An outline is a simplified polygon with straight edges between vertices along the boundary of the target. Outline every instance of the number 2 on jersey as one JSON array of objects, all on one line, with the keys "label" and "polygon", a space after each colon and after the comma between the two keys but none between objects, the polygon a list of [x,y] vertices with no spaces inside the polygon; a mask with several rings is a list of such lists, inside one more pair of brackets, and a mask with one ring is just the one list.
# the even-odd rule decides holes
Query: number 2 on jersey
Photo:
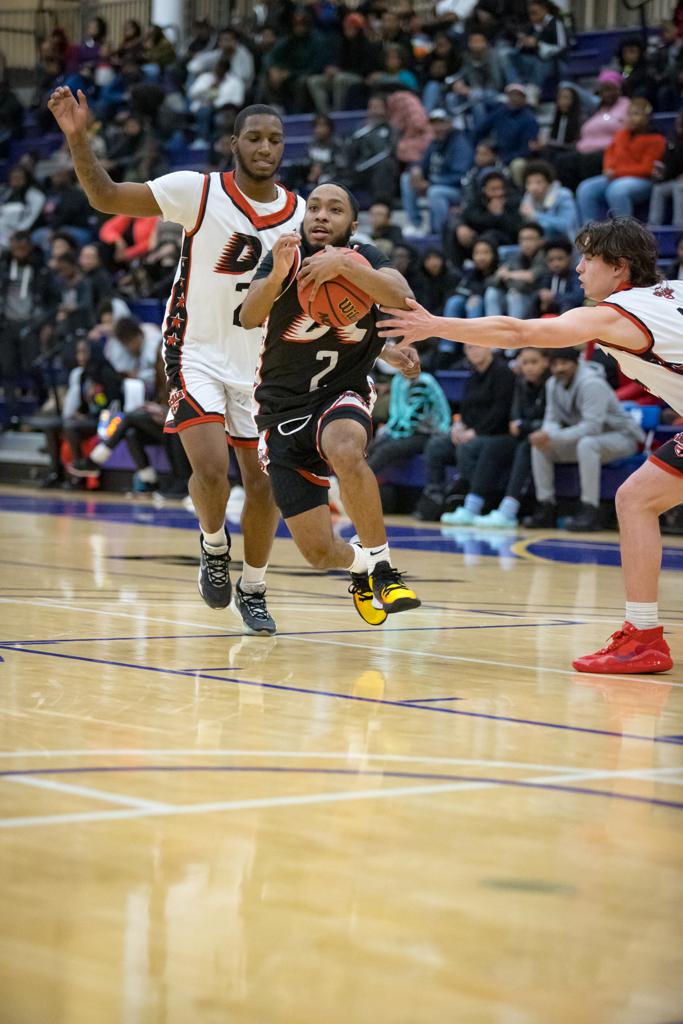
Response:
[{"label": "number 2 on jersey", "polygon": [[316,352],[316,361],[325,359],[329,360],[329,364],[323,369],[313,376],[309,388],[309,392],[317,389],[322,378],[336,367],[338,361],[339,355],[338,351],[323,350]]},{"label": "number 2 on jersey", "polygon": [[[233,322],[233,326],[241,327],[240,314],[241,313],[242,303],[241,303],[234,309]],[[238,292],[246,290],[250,287],[250,282],[241,282],[236,284],[236,289]]]}]

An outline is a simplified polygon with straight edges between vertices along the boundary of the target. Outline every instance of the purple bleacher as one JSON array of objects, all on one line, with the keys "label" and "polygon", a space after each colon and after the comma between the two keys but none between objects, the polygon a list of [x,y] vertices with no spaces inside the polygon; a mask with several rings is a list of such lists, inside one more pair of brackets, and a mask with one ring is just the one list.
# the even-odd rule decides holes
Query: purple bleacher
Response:
[{"label": "purple bleacher", "polygon": [[163,319],[165,307],[165,303],[160,300],[152,298],[142,298],[144,299],[130,300],[128,303],[132,315],[142,322],[156,324],[160,325]]},{"label": "purple bleacher", "polygon": [[683,233],[680,228],[674,227],[662,227],[658,226],[650,228],[656,239],[658,252],[661,259],[671,258],[676,255],[678,241]]},{"label": "purple bleacher", "polygon": [[[114,449],[111,457],[106,464],[105,471],[113,470],[134,472],[136,467],[132,460],[127,445],[122,441]],[[149,445],[146,450],[151,465],[160,473],[170,473],[170,468],[163,445]]]}]

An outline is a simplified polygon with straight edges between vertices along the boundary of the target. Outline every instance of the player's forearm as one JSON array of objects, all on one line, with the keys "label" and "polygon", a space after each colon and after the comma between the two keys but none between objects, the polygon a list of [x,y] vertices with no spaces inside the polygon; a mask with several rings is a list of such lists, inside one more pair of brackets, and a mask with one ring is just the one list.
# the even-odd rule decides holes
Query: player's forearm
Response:
[{"label": "player's forearm", "polygon": [[67,139],[77,177],[92,207],[102,212],[113,213],[119,212],[116,207],[114,199],[116,186],[107,172],[93,153],[87,134],[83,133],[69,135]]},{"label": "player's forearm", "polygon": [[520,348],[533,343],[526,339],[526,321],[506,316],[491,316],[479,319],[459,319],[434,316],[432,336],[466,344],[474,344],[488,348]]},{"label": "player's forearm", "polygon": [[243,328],[251,329],[261,325],[267,318],[275,301],[281,292],[283,280],[271,273],[267,277],[252,281],[240,310],[240,322]]},{"label": "player's forearm", "polygon": [[381,272],[364,265],[355,259],[344,259],[343,276],[373,298],[376,303],[394,308],[405,308],[405,299],[413,296],[406,282],[396,276]]}]

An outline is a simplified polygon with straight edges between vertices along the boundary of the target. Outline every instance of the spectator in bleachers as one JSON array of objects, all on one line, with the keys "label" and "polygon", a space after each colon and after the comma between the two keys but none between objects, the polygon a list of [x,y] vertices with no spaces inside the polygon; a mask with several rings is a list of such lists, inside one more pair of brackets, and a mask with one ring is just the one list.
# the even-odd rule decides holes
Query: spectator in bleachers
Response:
[{"label": "spectator in bleachers", "polygon": [[72,235],[65,231],[58,231],[52,235],[49,246],[48,263],[49,268],[54,271],[56,270],[56,260],[66,253],[76,256],[78,252],[78,247]]},{"label": "spectator in bleachers", "polygon": [[90,19],[87,24],[83,41],[78,45],[69,47],[66,56],[66,68],[67,72],[79,70],[85,65],[97,63],[100,53],[100,48],[107,40],[107,22],[101,17],[97,16]]},{"label": "spectator in bleachers", "polygon": [[122,124],[114,130],[108,143],[106,158],[102,163],[113,178],[118,181],[123,179],[130,165],[137,159],[139,151],[145,140],[145,133],[141,119],[133,114],[127,114],[124,118]]},{"label": "spectator in bleachers", "polygon": [[421,97],[425,108],[428,112],[435,107],[444,107],[444,100],[447,87],[447,79],[456,74],[459,69],[461,62],[453,40],[444,32],[436,32],[433,39],[433,48],[423,63],[423,85]]},{"label": "spectator in bleachers", "polygon": [[[673,137],[667,142],[662,161],[655,163],[653,173],[654,182],[650,199],[648,223],[657,226],[669,223],[677,227],[683,227],[683,113],[679,112],[676,119]],[[667,217],[669,202],[672,208],[672,217]]]},{"label": "spectator in bleachers", "polygon": [[0,255],[0,381],[4,391],[7,414],[10,421],[18,418],[21,377],[29,372],[40,350],[41,336],[48,340],[43,327],[51,319],[59,299],[54,277],[44,265],[41,252],[33,243],[28,232],[19,230],[11,236],[7,253]]},{"label": "spectator in bleachers", "polygon": [[211,49],[203,48],[197,52],[187,64],[188,75],[193,80],[204,73],[214,71],[220,62],[228,64],[232,74],[237,76],[242,82],[245,95],[254,83],[255,71],[254,58],[249,48],[245,45],[239,32],[234,28],[224,28],[219,32],[217,48]]},{"label": "spectator in bleachers", "polygon": [[622,93],[630,99],[639,97],[647,99],[651,104],[656,98],[656,83],[643,40],[637,36],[631,36],[621,41],[618,46],[614,61],[615,68],[623,75]]},{"label": "spectator in bleachers", "polygon": [[123,26],[123,33],[120,44],[114,52],[115,60],[119,67],[127,62],[142,63],[143,59],[144,45],[142,30],[139,22],[134,19],[127,19]]},{"label": "spectator in bleachers", "polygon": [[351,174],[351,188],[370,191],[371,202],[382,201],[391,202],[395,191],[398,166],[395,154],[397,136],[388,119],[387,102],[384,97],[378,95],[369,97],[366,122],[353,133],[349,142],[349,167]]},{"label": "spectator in bleachers", "polygon": [[613,140],[616,133],[625,126],[629,104],[629,99],[621,94],[623,78],[619,72],[605,68],[598,76],[598,86],[599,104],[596,110],[581,126],[578,140],[575,145],[575,151],[559,154],[556,159],[557,172],[562,184],[575,191],[579,183],[587,178],[600,174],[602,167],[603,154]]},{"label": "spectator in bleachers", "polygon": [[473,155],[471,143],[468,134],[454,127],[445,110],[436,108],[428,115],[434,137],[428,146],[420,163],[403,172],[400,179],[402,203],[408,217],[408,223],[404,229],[404,237],[410,237],[422,233],[422,218],[418,203],[418,196],[425,196],[429,207],[431,233],[440,233],[446,222],[450,207],[459,201],[461,194],[460,182],[472,163]]},{"label": "spectator in bleachers", "polygon": [[82,189],[76,184],[73,169],[67,166],[62,166],[55,169],[52,175],[51,185],[48,189],[37,227],[34,231],[34,240],[46,249],[49,239],[55,231],[65,231],[82,245],[89,241],[92,236],[89,220],[92,212]]},{"label": "spectator in bleachers", "polygon": [[418,96],[403,89],[389,95],[387,102],[387,111],[390,123],[396,135],[396,156],[399,162],[405,164],[419,163],[433,136],[428,116]]},{"label": "spectator in bleachers", "polygon": [[172,288],[181,248],[182,230],[179,225],[158,218],[150,236],[148,251],[133,261],[129,270],[117,282],[120,292],[132,298],[157,298],[165,302]]},{"label": "spectator in bleachers", "polygon": [[55,315],[56,332],[72,345],[77,332],[86,331],[93,325],[95,312],[90,284],[85,278],[80,268],[77,257],[74,253],[65,252],[54,260],[55,283],[60,294],[60,302]]},{"label": "spectator in bleachers", "polygon": [[[189,37],[179,55],[181,60],[185,67],[188,74],[195,74],[202,70],[207,70],[203,65],[196,70],[191,70],[190,63],[200,54],[211,54],[216,45],[216,36],[211,22],[205,17],[194,17],[192,24]],[[220,58],[218,54],[211,58],[216,61]]]},{"label": "spectator in bleachers", "polygon": [[402,90],[408,90],[416,94],[419,89],[418,81],[414,72],[408,67],[404,51],[399,45],[386,45],[383,50],[382,57],[382,68],[371,72],[367,80],[368,84],[372,89],[387,92]]},{"label": "spectator in bleachers", "polygon": [[560,314],[583,304],[584,296],[575,270],[572,264],[573,256],[573,244],[567,239],[549,239],[544,246],[546,273],[538,279],[537,304],[537,315]]},{"label": "spectator in bleachers", "polygon": [[103,302],[111,296],[113,289],[113,283],[111,277],[103,268],[98,247],[95,243],[90,243],[83,246],[78,254],[78,264],[90,293],[89,304],[95,312]]},{"label": "spectator in bleachers", "polygon": [[0,79],[0,159],[4,159],[9,155],[10,143],[21,139],[23,135],[23,123],[24,111],[21,103],[10,85],[9,79],[4,74]]},{"label": "spectator in bleachers", "polygon": [[386,255],[390,256],[396,245],[402,245],[404,240],[401,228],[397,225],[392,223],[391,218],[392,213],[390,204],[383,202],[376,202],[371,205],[368,213],[370,224],[368,235],[370,242]]},{"label": "spectator in bleachers", "polygon": [[524,521],[524,525],[533,528],[553,528],[556,524],[556,510],[554,473],[556,463],[578,462],[581,487],[581,511],[566,522],[566,529],[581,531],[593,531],[601,529],[599,514],[601,471],[602,464],[634,454],[644,438],[643,430],[623,408],[605,379],[602,367],[596,362],[579,361],[579,351],[574,348],[550,350],[551,377],[547,384],[545,417],[541,429],[530,433],[529,438],[532,449],[532,470],[537,502],[536,511]]},{"label": "spectator in bleachers", "polygon": [[519,199],[503,174],[495,170],[485,170],[479,175],[480,191],[473,201],[464,207],[460,216],[460,220],[456,227],[453,242],[453,261],[459,263],[471,253],[473,245],[479,236],[485,233],[500,245],[512,245],[516,243],[518,233],[523,221],[519,211]]},{"label": "spectator in bleachers", "polygon": [[484,177],[483,171],[494,170],[500,172],[506,180],[508,176],[506,167],[500,160],[494,144],[489,139],[482,139],[475,147],[473,164],[461,180],[461,188],[462,194],[461,201],[463,206],[471,205],[479,194],[480,188],[480,179]]},{"label": "spectator in bleachers", "polygon": [[530,155],[529,144],[538,138],[539,130],[538,122],[528,105],[527,90],[526,86],[520,83],[510,83],[504,88],[508,103],[498,105],[480,124],[475,131],[475,140],[491,138],[503,162],[508,166],[514,159],[527,159]]},{"label": "spectator in bleachers", "polygon": [[316,185],[336,180],[346,173],[347,163],[346,148],[343,141],[335,132],[335,124],[328,115],[318,115],[314,121],[312,138],[307,150],[307,162],[305,166],[305,179],[302,186],[307,195]]},{"label": "spectator in bleachers", "polygon": [[536,158],[548,161],[554,165],[557,158],[564,153],[573,153],[575,145],[579,137],[581,121],[581,101],[578,93],[571,83],[564,82],[557,90],[552,123],[548,128],[542,128],[536,141],[530,142],[530,148]]},{"label": "spectator in bleachers", "polygon": [[680,76],[683,65],[683,40],[679,36],[676,24],[672,21],[664,21],[660,27],[660,42],[651,57],[651,66],[653,75],[657,85],[656,108],[662,111],[674,110],[681,106],[681,85]]},{"label": "spectator in bleachers", "polygon": [[433,376],[422,371],[417,378],[409,379],[398,373],[393,376],[391,384],[388,417],[386,424],[378,429],[368,448],[368,464],[375,474],[379,475],[393,465],[423,451],[432,435],[448,431],[452,420],[450,407],[443,390]]},{"label": "spectator in bleachers", "polygon": [[608,209],[615,215],[632,216],[635,204],[648,202],[651,193],[656,162],[662,159],[666,146],[663,136],[652,129],[650,125],[651,106],[646,99],[638,98],[630,102],[627,118],[627,127],[618,131],[604,154],[602,174],[581,182],[576,193],[581,222],[600,219]]},{"label": "spectator in bleachers", "polygon": [[[549,374],[549,362],[547,353],[541,349],[527,348],[517,352],[517,374],[514,386],[508,433],[485,438],[463,505],[454,511],[441,515],[441,522],[450,525],[473,525],[491,527],[515,527],[521,499],[531,479],[531,447],[528,439],[529,435],[540,428],[544,419],[546,384]],[[481,514],[490,495],[501,491],[501,483],[507,479],[505,495],[500,505],[485,516]]]},{"label": "spectator in bleachers", "polygon": [[165,155],[161,139],[149,134],[145,139],[134,158],[129,164],[124,175],[124,180],[142,183],[170,172],[170,165]]},{"label": "spectator in bleachers", "polygon": [[409,245],[403,243],[395,245],[391,255],[391,266],[404,276],[414,291],[419,270],[419,261],[417,252]]},{"label": "spectator in bleachers", "polygon": [[527,223],[520,228],[518,235],[518,251],[509,254],[498,269],[493,283],[486,293],[486,307],[492,315],[507,315],[522,319],[527,318],[531,313],[535,302],[540,280],[545,276],[547,268],[543,246],[544,232],[538,223]]},{"label": "spectator in bleachers", "polygon": [[175,62],[176,58],[175,48],[160,26],[151,23],[144,36],[143,43],[144,66],[147,73],[151,72],[158,75]]},{"label": "spectator in bleachers", "polygon": [[441,251],[437,249],[427,249],[424,254],[415,277],[414,292],[417,300],[436,315],[441,315],[445,304],[460,282],[462,276],[450,269]]},{"label": "spectator in bleachers", "polygon": [[135,218],[124,215],[115,215],[104,222],[100,228],[99,239],[110,248],[112,269],[128,265],[132,260],[142,257],[149,251],[152,236],[158,217]]},{"label": "spectator in bleachers", "polygon": [[147,394],[152,394],[156,377],[156,370],[160,344],[162,339],[161,330],[157,325],[141,323],[134,317],[124,317],[117,320],[114,326],[113,335],[109,337],[104,346],[104,357],[122,378],[142,380]]},{"label": "spectator in bleachers", "polygon": [[229,59],[223,57],[212,69],[200,74],[188,89],[187,94],[191,111],[195,116],[197,121],[198,137],[208,144],[212,137],[216,117],[227,108],[237,111],[245,102],[245,88],[243,80],[232,71]]},{"label": "spectator in bleachers", "polygon": [[379,27],[379,38],[383,50],[386,46],[393,45],[398,46],[407,54],[412,55],[411,35],[403,27],[398,12],[392,9],[385,8],[381,12],[381,19]]},{"label": "spectator in bleachers", "polygon": [[367,37],[365,17],[357,12],[350,12],[343,19],[341,36],[330,34],[328,61],[320,74],[309,75],[307,83],[316,110],[323,115],[331,109],[336,111],[347,109],[348,98],[352,90],[357,93],[377,68],[379,60],[379,47]]},{"label": "spectator in bleachers", "polygon": [[496,104],[505,84],[505,75],[498,55],[483,32],[476,29],[468,34],[467,45],[460,68],[447,84],[449,87],[445,97],[445,107],[451,113],[459,112],[465,109],[472,110],[478,124],[484,121],[491,107]]},{"label": "spectator in bleachers", "polygon": [[526,220],[540,224],[547,237],[559,235],[573,240],[579,227],[577,210],[574,197],[570,190],[562,186],[556,179],[553,167],[545,161],[535,160],[527,162],[524,178],[525,190],[519,209],[521,216]]},{"label": "spectator in bleachers", "polygon": [[547,0],[529,0],[527,7],[528,21],[523,27],[517,38],[516,49],[508,54],[506,62],[508,81],[521,81],[530,83],[540,90],[549,77],[560,77],[564,67],[564,60],[568,47],[567,33],[563,22],[556,7]]},{"label": "spectator in bleachers", "polygon": [[457,464],[460,492],[464,494],[468,492],[480,458],[485,447],[485,437],[507,434],[514,386],[514,374],[505,361],[489,349],[467,344],[464,350],[472,369],[460,407],[460,419],[455,421],[449,432],[432,435],[424,451],[426,484],[415,511],[416,517],[429,520],[438,519],[441,515],[446,494],[446,467]]},{"label": "spectator in bleachers", "polygon": [[8,249],[11,235],[18,231],[29,231],[33,229],[44,207],[45,195],[36,186],[31,176],[23,166],[16,164],[9,172],[7,184],[0,193],[0,251]]},{"label": "spectator in bleachers", "polygon": [[289,113],[304,111],[308,105],[307,77],[311,74],[318,74],[324,69],[326,48],[324,38],[313,27],[311,16],[304,8],[293,13],[290,33],[276,43],[265,59],[264,74],[261,85],[261,98],[263,102],[283,108]]},{"label": "spectator in bleachers", "polygon": [[475,241],[472,252],[472,265],[466,265],[453,293],[446,299],[443,316],[475,318],[485,315],[490,315],[498,310],[492,310],[488,304],[491,296],[489,290],[495,282],[498,266],[498,253],[496,243],[487,237],[480,237]]}]

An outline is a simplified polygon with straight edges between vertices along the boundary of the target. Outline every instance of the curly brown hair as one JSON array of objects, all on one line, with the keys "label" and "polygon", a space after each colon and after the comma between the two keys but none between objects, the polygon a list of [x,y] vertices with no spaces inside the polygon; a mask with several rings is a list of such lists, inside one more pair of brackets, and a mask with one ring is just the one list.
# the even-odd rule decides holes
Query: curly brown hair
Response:
[{"label": "curly brown hair", "polygon": [[655,238],[651,232],[632,216],[619,216],[603,221],[590,221],[578,231],[575,241],[580,254],[600,257],[610,266],[617,266],[624,262],[629,266],[630,284],[634,287],[646,287],[656,284],[662,276],[656,268],[657,250]]}]

